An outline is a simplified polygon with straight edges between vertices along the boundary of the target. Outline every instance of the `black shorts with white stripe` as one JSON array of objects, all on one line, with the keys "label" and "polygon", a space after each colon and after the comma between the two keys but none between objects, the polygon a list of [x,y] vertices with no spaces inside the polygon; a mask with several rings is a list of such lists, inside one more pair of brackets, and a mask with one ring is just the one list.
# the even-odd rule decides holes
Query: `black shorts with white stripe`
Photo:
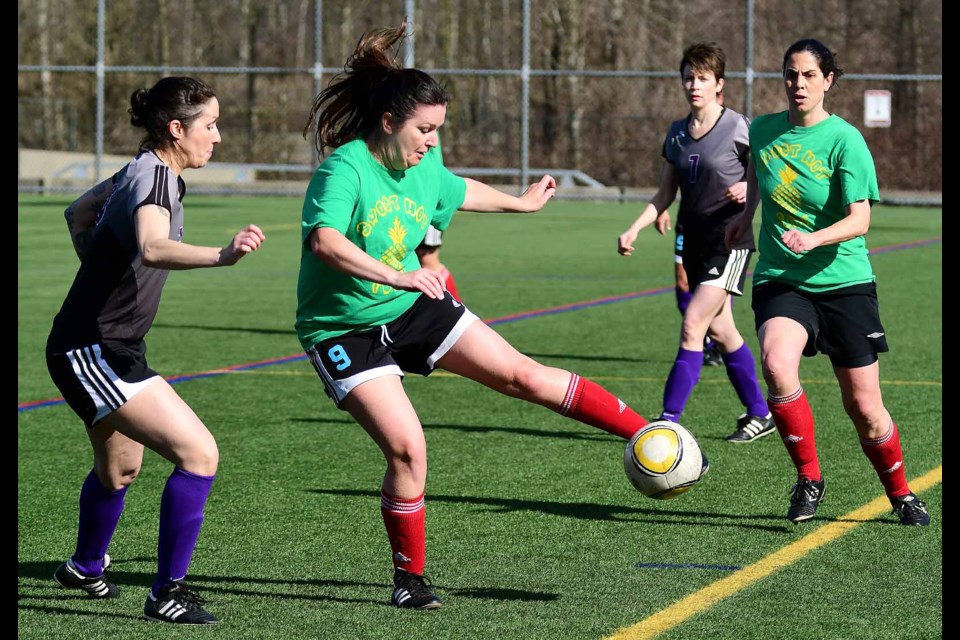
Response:
[{"label": "black shorts with white stripe", "polygon": [[89,428],[124,404],[154,381],[159,375],[148,366],[145,357],[146,348],[143,341],[125,342],[103,340],[102,342],[64,351],[48,348],[46,354],[48,370],[53,381],[63,395],[65,401]]},{"label": "black shorts with white stripe", "polygon": [[315,344],[306,351],[327,392],[339,407],[346,396],[357,386],[372,379],[392,375],[403,377],[403,371],[427,376],[432,372],[437,361],[447,353],[477,317],[447,291],[443,299],[432,299],[423,294],[411,308],[396,319],[384,325],[366,330],[347,333]]},{"label": "black shorts with white stripe", "polygon": [[733,295],[742,296],[746,276],[752,251],[745,249],[726,250],[725,248],[698,248],[692,245],[686,237],[683,252],[683,264],[687,273],[690,290],[693,291],[697,286],[704,285],[721,288]]}]

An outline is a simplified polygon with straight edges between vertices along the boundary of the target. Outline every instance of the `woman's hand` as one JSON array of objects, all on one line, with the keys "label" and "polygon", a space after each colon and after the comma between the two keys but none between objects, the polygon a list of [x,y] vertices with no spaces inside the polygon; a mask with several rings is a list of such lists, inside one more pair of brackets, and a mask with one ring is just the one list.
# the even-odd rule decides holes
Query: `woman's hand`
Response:
[{"label": "woman's hand", "polygon": [[556,193],[556,181],[551,175],[544,175],[539,182],[532,184],[528,188],[519,198],[523,204],[522,211],[531,212],[539,211]]},{"label": "woman's hand", "polygon": [[667,235],[665,234],[672,229],[672,223],[670,213],[665,210],[656,217],[656,228],[660,235]]},{"label": "woman's hand", "polygon": [[236,234],[230,243],[220,251],[220,255],[219,264],[223,266],[230,266],[237,263],[244,256],[257,250],[265,239],[265,236],[261,229],[255,225],[251,224],[246,227]]},{"label": "woman's hand", "polygon": [[796,254],[800,254],[811,250],[821,245],[814,234],[805,233],[792,228],[781,235],[781,240],[785,246]]},{"label": "woman's hand", "polygon": [[730,186],[725,193],[725,196],[730,200],[741,204],[746,202],[747,188],[747,181],[741,181]]},{"label": "woman's hand", "polygon": [[623,256],[630,256],[634,250],[633,244],[638,236],[639,231],[632,227],[619,236],[618,241],[618,253]]},{"label": "woman's hand", "polygon": [[394,280],[391,284],[395,289],[410,291],[418,291],[431,298],[436,299],[443,299],[445,290],[443,279],[438,273],[431,270],[422,268],[417,270],[408,272],[398,272]]}]

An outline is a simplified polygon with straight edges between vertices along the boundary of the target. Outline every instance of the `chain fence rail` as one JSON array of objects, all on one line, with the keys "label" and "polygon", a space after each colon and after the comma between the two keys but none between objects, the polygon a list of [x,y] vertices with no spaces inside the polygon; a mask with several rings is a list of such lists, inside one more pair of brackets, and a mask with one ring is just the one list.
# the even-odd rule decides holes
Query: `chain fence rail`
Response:
[{"label": "chain fence rail", "polygon": [[[413,31],[398,54],[406,66],[417,66],[445,80],[453,96],[443,134],[445,159],[463,175],[482,176],[518,189],[548,170],[561,179],[560,197],[630,201],[648,198],[659,177],[663,137],[671,121],[687,113],[677,67],[683,48],[696,41],[716,41],[727,51],[726,105],[749,115],[785,109],[780,70],[783,50],[800,37],[818,37],[834,49],[847,73],[828,96],[827,107],[861,129],[876,159],[882,192],[887,203],[942,204],[942,5],[930,0],[824,0],[814,12],[792,1],[636,0],[464,0],[297,0],[292,2],[171,0],[19,0],[18,11],[18,191],[73,194],[108,174],[112,155],[127,159],[137,145],[137,132],[127,124],[130,92],[170,74],[197,75],[214,85],[221,99],[224,142],[209,168],[190,176],[191,192],[302,194],[317,153],[302,133],[314,94],[339,72],[363,31],[397,24],[407,15]],[[890,91],[892,116],[888,127],[865,127],[865,91]],[[69,171],[53,158],[59,153],[77,154]]]}]

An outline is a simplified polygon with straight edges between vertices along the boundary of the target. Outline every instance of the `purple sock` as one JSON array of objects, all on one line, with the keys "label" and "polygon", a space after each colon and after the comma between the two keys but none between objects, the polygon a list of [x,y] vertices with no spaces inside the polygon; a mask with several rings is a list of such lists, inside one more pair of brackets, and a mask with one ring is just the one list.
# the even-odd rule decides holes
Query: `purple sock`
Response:
[{"label": "purple sock", "polygon": [[702,367],[703,351],[690,351],[681,347],[678,351],[675,362],[667,379],[664,391],[663,403],[664,409],[661,417],[675,421],[679,418],[692,391],[699,380]]},{"label": "purple sock", "polygon": [[103,486],[92,469],[83,483],[80,495],[79,523],[76,550],[72,558],[74,563],[81,574],[89,577],[100,576],[103,572],[103,559],[116,528],[124,507],[126,487],[112,491]]},{"label": "purple sock", "polygon": [[692,298],[692,293],[688,291],[684,291],[678,288],[675,288],[676,299],[677,307],[681,315],[684,315],[686,310],[689,305]]},{"label": "purple sock", "polygon": [[161,588],[172,581],[181,579],[185,577],[199,534],[203,520],[203,510],[215,476],[206,476],[196,475],[176,467],[167,482],[161,499],[158,553],[158,574],[153,586],[153,592],[156,597]]},{"label": "purple sock", "polygon": [[745,407],[749,415],[761,417],[767,416],[770,412],[757,380],[754,356],[745,342],[737,351],[727,354],[722,354],[728,376],[740,400]]}]

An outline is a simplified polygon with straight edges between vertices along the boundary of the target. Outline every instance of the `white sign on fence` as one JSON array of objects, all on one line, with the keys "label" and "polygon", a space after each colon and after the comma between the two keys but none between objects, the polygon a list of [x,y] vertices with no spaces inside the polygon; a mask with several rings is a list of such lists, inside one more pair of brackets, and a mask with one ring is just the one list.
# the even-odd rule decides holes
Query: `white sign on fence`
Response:
[{"label": "white sign on fence", "polygon": [[892,109],[891,92],[887,90],[866,90],[864,93],[864,125],[867,127],[891,127],[891,113]]}]

